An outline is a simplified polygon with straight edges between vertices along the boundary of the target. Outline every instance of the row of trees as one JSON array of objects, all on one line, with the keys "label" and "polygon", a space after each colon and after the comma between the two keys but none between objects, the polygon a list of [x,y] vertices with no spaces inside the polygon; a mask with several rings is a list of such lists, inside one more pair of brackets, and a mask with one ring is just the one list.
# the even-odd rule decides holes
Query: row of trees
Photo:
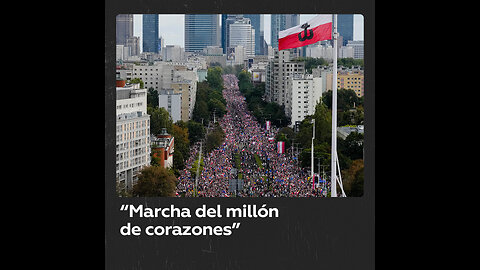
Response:
[{"label": "row of trees", "polygon": [[[213,120],[213,114],[216,118],[221,117],[226,113],[226,102],[222,95],[223,85],[222,71],[221,67],[216,66],[208,69],[207,74],[206,81],[201,82],[197,83],[197,89],[195,106],[193,112],[192,120],[198,123],[203,123],[204,126],[208,126],[208,123]],[[191,142],[194,143],[195,141]]]},{"label": "row of trees", "polygon": [[291,120],[285,115],[284,107],[272,102],[266,102],[263,98],[265,91],[265,84],[261,83],[253,85],[251,81],[251,74],[247,71],[241,71],[238,75],[238,83],[240,92],[245,96],[248,108],[255,118],[263,125],[266,120],[270,120],[274,125],[279,126],[287,126]]},{"label": "row of trees", "polygon": [[[292,60],[293,61],[301,62],[305,62],[305,67],[306,73],[312,74],[312,68],[316,68],[319,66],[327,66],[331,64],[331,63],[323,58],[301,57],[299,57]],[[346,58],[338,58],[337,63],[338,66],[342,66],[345,67],[350,68],[353,66],[357,66],[364,67],[364,60],[362,59]]]}]

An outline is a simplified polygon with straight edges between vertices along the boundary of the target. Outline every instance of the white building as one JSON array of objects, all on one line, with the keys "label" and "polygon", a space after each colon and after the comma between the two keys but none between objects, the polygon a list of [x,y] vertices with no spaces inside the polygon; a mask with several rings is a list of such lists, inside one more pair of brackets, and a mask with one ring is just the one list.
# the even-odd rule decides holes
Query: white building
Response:
[{"label": "white building", "polygon": [[279,51],[275,49],[275,54],[274,58],[270,61],[266,69],[265,82],[265,92],[266,98],[268,102],[274,102],[280,105],[288,106],[286,105],[291,101],[286,98],[287,82],[289,78],[296,74],[305,74],[305,62],[290,61],[290,50],[283,50]]},{"label": "white building", "polygon": [[246,57],[255,57],[255,30],[252,26],[249,18],[237,18],[234,23],[229,24],[229,47],[242,46],[245,48],[245,53]]},{"label": "white building", "polygon": [[356,41],[348,41],[347,46],[353,47],[354,51],[353,59],[364,59],[364,41],[362,40],[358,40]]},{"label": "white building", "polygon": [[184,59],[184,49],[178,45],[168,45],[162,48],[162,57],[163,61],[171,61],[176,62],[185,60]]},{"label": "white building", "polygon": [[296,122],[301,122],[308,115],[313,115],[315,112],[315,107],[320,101],[323,93],[322,84],[323,77],[314,77],[310,74],[296,74],[289,78],[286,98],[290,100],[290,102],[286,103],[285,108],[286,115],[291,118],[291,123],[290,127],[294,128]]},{"label": "white building", "polygon": [[[318,58],[322,58],[326,60],[333,61],[333,47],[330,45],[320,45],[320,44],[316,46],[311,46],[305,47],[305,53],[306,57]],[[354,58],[354,48],[350,46],[343,46],[338,48],[338,58]]]},{"label": "white building", "polygon": [[245,47],[239,45],[234,47],[229,47],[227,50],[226,61],[226,65],[229,66],[239,65],[243,65],[245,60],[247,59]]},{"label": "white building", "polygon": [[181,111],[182,99],[182,94],[180,93],[175,93],[173,89],[169,90],[160,90],[159,93],[159,107],[161,107],[165,108],[168,112],[171,118],[174,123],[182,119]]},{"label": "white building", "polygon": [[150,164],[150,117],[147,113],[147,89],[140,89],[140,84],[132,84],[116,88],[116,180],[121,189],[131,189],[138,179],[138,174],[141,169]]}]

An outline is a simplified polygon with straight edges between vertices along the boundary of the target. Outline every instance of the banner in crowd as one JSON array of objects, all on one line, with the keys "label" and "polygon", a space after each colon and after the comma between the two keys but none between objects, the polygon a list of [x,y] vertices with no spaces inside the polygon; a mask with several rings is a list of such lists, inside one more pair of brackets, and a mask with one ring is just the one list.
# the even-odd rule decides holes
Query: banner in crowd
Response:
[{"label": "banner in crowd", "polygon": [[278,153],[285,153],[285,142],[281,141],[280,141],[278,142],[277,143],[277,147]]}]

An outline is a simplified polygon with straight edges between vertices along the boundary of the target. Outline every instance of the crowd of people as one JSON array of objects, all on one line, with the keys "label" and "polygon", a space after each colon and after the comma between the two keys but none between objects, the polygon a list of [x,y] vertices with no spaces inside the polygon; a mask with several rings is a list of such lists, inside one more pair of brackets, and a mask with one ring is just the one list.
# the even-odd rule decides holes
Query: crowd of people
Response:
[{"label": "crowd of people", "polygon": [[[218,123],[225,132],[225,139],[222,145],[208,153],[202,150],[203,167],[198,176],[198,197],[229,197],[233,196],[242,197],[319,197],[325,194],[321,187],[314,188],[312,181],[306,171],[297,165],[291,154],[278,153],[276,141],[272,140],[277,135],[279,129],[271,125],[268,130],[260,125],[250,113],[245,100],[238,88],[238,79],[232,74],[223,75],[224,85],[223,95],[226,101],[226,113]],[[177,196],[183,195],[187,197],[196,196],[195,189],[196,175],[191,172],[194,161],[199,158],[200,142],[191,147],[190,159],[185,162],[185,168],[179,177],[177,188]],[[229,189],[229,180],[242,179],[244,188],[234,189]]]}]

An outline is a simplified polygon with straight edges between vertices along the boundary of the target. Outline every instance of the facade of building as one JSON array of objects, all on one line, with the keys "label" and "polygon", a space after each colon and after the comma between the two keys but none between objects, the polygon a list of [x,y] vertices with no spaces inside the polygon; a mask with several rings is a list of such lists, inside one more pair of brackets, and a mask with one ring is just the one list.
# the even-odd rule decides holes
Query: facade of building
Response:
[{"label": "facade of building", "polygon": [[156,136],[152,136],[151,139],[152,156],[159,161],[159,165],[167,169],[172,167],[173,165],[174,141],[174,137],[167,133],[166,128],[162,128],[162,133]]},{"label": "facade of building", "polygon": [[150,165],[150,117],[147,113],[147,89],[140,89],[140,84],[129,84],[116,88],[116,180],[120,189],[125,189],[130,190],[138,179],[138,174],[143,167]]},{"label": "facade of building", "polygon": [[189,80],[180,80],[171,83],[171,88],[173,89],[173,93],[180,94],[181,104],[180,103],[181,119],[182,121],[186,122],[191,119],[196,99],[196,82]]},{"label": "facade of building", "polygon": [[[326,60],[333,61],[333,48],[332,46],[328,44],[329,45],[310,46],[305,48],[305,56],[308,57],[319,58],[323,58]],[[354,48],[350,46],[343,46],[338,48],[338,58],[354,58]]]},{"label": "facade of building", "polygon": [[353,26],[354,20],[354,15],[352,14],[338,14],[337,16],[338,20],[337,24],[338,30],[339,35],[343,38],[342,42],[340,44],[345,46],[348,42],[349,41],[353,40],[353,34],[354,24]]},{"label": "facade of building", "polygon": [[352,47],[353,47],[353,58],[356,59],[364,59],[364,41],[362,40],[358,40],[356,41],[349,41],[347,45],[347,46]]},{"label": "facade of building", "polygon": [[133,37],[133,14],[120,14],[116,16],[116,44],[119,45],[127,45],[127,40],[131,37]]},{"label": "facade of building", "polygon": [[[350,89],[354,91],[358,97],[364,96],[364,72],[361,68],[357,67],[348,68],[342,67],[338,67],[337,74],[337,90],[342,88],[346,89]],[[332,78],[333,80],[332,71],[332,67],[331,66],[327,67],[320,67],[312,69],[312,73],[314,77],[320,76],[320,77],[324,78],[323,83],[323,87],[324,91],[328,91],[333,89],[332,84]]]},{"label": "facade of building", "polygon": [[323,93],[322,84],[323,77],[314,77],[310,74],[296,74],[289,78],[286,98],[291,101],[285,104],[285,111],[286,115],[291,118],[291,122],[290,127],[295,127],[295,123],[303,121],[307,115],[313,115],[315,112],[315,107],[320,101]]},{"label": "facade of building", "polygon": [[168,112],[171,118],[174,123],[180,120],[182,120],[181,107],[182,103],[182,94],[180,93],[175,93],[173,89],[169,89],[171,90],[162,90],[158,91],[159,95],[158,97],[159,101],[159,107],[161,107],[165,108]]},{"label": "facade of building", "polygon": [[[229,25],[229,37],[228,41],[229,47],[227,48],[232,48],[238,46],[242,46],[245,50],[245,57],[255,57],[255,31],[252,26],[249,18],[237,18],[234,22]],[[227,54],[227,60],[228,58],[228,52]]]},{"label": "facade of building", "polygon": [[171,61],[176,62],[183,61],[184,59],[184,52],[183,48],[178,45],[168,45],[164,47],[161,52],[163,61]]},{"label": "facade of building", "polygon": [[185,52],[197,52],[201,51],[208,46],[220,46],[221,38],[220,36],[221,34],[219,22],[219,18],[218,14],[185,14]]},{"label": "facade of building", "polygon": [[158,53],[159,51],[159,14],[143,14],[143,52],[147,52]]},{"label": "facade of building", "polygon": [[362,97],[364,94],[364,74],[363,70],[355,69],[351,69],[349,70],[339,70],[337,76],[337,89],[341,89],[342,88],[346,89],[350,89],[354,91],[358,97]]},{"label": "facade of building", "polygon": [[305,63],[303,62],[290,61],[290,50],[284,50],[278,51],[278,49],[275,49],[274,58],[270,60],[268,65],[266,69],[265,92],[266,100],[269,102],[274,102],[280,105],[287,106],[287,103],[290,102],[286,97],[287,83],[289,78],[296,74],[305,74]]},{"label": "facade of building", "polygon": [[251,20],[251,24],[255,32],[255,55],[263,55],[265,54],[265,50],[264,43],[265,45],[264,36],[264,15],[262,14],[244,14],[244,17],[248,18]]},{"label": "facade of building", "polygon": [[226,64],[229,66],[239,65],[243,65],[245,60],[247,59],[245,47],[238,45],[234,47],[229,47],[227,52],[226,59]]}]

